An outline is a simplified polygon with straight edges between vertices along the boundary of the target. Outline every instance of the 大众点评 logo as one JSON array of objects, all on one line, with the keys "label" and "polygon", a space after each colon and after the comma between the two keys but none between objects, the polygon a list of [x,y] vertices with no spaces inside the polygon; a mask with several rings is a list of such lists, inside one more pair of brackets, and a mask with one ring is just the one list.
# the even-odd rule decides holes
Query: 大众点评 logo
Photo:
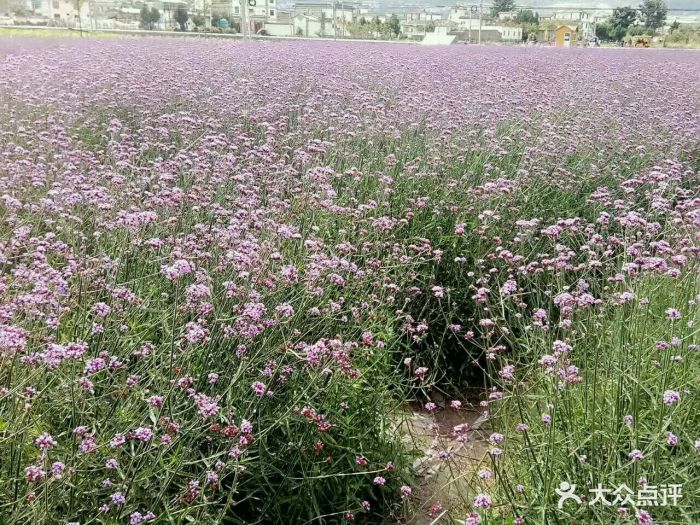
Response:
[{"label": "\u5927\u4f17\u70b9\u8bc4 logo", "polygon": [[[624,483],[614,488],[607,488],[599,483],[596,487],[587,489],[592,498],[587,498],[587,505],[591,506],[597,504],[622,507],[629,506],[676,506],[682,497],[682,484],[645,485],[639,488],[636,492]],[[559,496],[557,507],[562,510],[568,500],[579,505],[583,504],[583,498],[576,493],[576,484],[571,484],[566,481],[562,481],[554,492]]]}]

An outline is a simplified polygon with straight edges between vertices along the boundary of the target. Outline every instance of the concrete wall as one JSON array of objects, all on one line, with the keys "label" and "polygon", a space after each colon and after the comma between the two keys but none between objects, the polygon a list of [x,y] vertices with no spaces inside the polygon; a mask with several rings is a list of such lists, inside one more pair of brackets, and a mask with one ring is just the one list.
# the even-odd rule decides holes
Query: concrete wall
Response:
[{"label": "concrete wall", "polygon": [[[322,24],[318,19],[302,16],[296,16],[294,19],[293,34],[308,37],[313,37],[322,35]],[[330,20],[326,24],[326,30],[328,30],[328,26],[330,26]]]},{"label": "concrete wall", "polygon": [[265,22],[264,29],[268,35],[273,36],[294,36],[295,32],[293,24],[289,23],[281,23]]}]

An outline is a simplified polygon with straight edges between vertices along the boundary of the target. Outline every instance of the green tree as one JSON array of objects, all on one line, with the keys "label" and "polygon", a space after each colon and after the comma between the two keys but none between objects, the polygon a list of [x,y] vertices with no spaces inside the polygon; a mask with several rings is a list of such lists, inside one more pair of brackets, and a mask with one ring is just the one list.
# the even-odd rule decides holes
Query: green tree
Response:
[{"label": "green tree", "polygon": [[664,41],[664,47],[685,47],[696,48],[700,47],[700,34],[693,26],[683,25],[674,22],[671,27],[673,28],[666,37]]},{"label": "green tree", "polygon": [[515,20],[519,23],[524,24],[538,24],[538,18],[536,14],[531,10],[520,10],[516,16]]},{"label": "green tree", "polygon": [[673,20],[675,21],[670,25],[669,32],[671,33],[679,29],[680,29],[680,24],[677,20]]},{"label": "green tree", "polygon": [[160,11],[155,8],[151,8],[150,10],[144,5],[140,12],[140,26],[141,28],[150,30],[154,29],[155,24],[160,20]]},{"label": "green tree", "polygon": [[663,26],[666,20],[667,12],[667,6],[663,0],[644,0],[643,3],[639,5],[640,17],[643,24],[654,31],[655,31]]},{"label": "green tree", "polygon": [[598,24],[596,28],[596,36],[602,40],[606,40],[621,41],[627,34],[629,28],[638,20],[638,14],[636,9],[628,6],[615,8],[611,17],[606,24]]},{"label": "green tree", "polygon": [[491,10],[492,17],[498,17],[499,13],[504,12],[512,11],[515,6],[514,0],[494,0]]},{"label": "green tree", "polygon": [[637,25],[635,26],[630,26],[627,30],[627,31],[626,35],[631,37],[632,36],[637,36],[644,35],[648,34],[650,28],[649,28],[645,26]]},{"label": "green tree", "polygon": [[426,26],[425,32],[434,32],[436,27],[434,23],[431,20]]},{"label": "green tree", "polygon": [[189,18],[186,7],[180,6],[176,10],[174,16],[175,21],[179,24],[181,31],[186,31],[186,24]]},{"label": "green tree", "polygon": [[638,15],[637,10],[631,7],[627,6],[625,7],[614,8],[611,20],[611,26],[622,28],[626,31],[629,26],[634,24],[637,20]]},{"label": "green tree", "polygon": [[390,33],[394,35],[394,36],[398,36],[400,33],[400,24],[399,20],[397,16],[392,14],[388,23],[387,24]]},{"label": "green tree", "polygon": [[150,11],[145,4],[140,11],[140,27],[143,29],[151,29],[150,25]]},{"label": "green tree", "polygon": [[[28,14],[27,3],[20,0],[7,0],[6,5],[6,12],[9,14],[20,15],[24,15]],[[0,14],[4,11],[0,8]]]},{"label": "green tree", "polygon": [[537,41],[537,33],[539,28],[537,23],[521,23],[522,33],[522,41]]},{"label": "green tree", "polygon": [[153,7],[152,6],[150,13],[151,29],[153,29],[158,22],[159,22],[161,18],[161,14],[159,10],[157,8]]},{"label": "green tree", "polygon": [[614,30],[609,21],[597,24],[595,28],[595,36],[600,40],[605,41],[616,40],[615,36],[611,34]]},{"label": "green tree", "polygon": [[347,30],[352,37],[355,38],[370,39],[374,37],[372,27],[365,18],[365,23],[363,24],[360,20],[353,22],[347,24]]}]

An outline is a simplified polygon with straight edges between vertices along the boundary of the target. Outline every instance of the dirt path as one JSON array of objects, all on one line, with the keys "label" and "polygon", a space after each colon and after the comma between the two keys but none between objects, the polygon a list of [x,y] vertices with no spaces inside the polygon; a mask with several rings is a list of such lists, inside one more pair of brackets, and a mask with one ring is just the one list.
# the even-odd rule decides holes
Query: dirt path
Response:
[{"label": "dirt path", "polygon": [[[454,515],[466,510],[475,493],[473,478],[481,468],[489,465],[488,450],[488,422],[482,417],[478,407],[457,410],[445,408],[431,414],[417,406],[408,406],[398,416],[398,429],[403,435],[403,439],[418,452],[419,456],[412,465],[420,477],[414,488],[412,514],[399,523],[410,525],[428,525],[448,523],[447,511]],[[443,509],[431,512],[433,505],[440,505]],[[461,434],[462,440],[456,439]]]}]

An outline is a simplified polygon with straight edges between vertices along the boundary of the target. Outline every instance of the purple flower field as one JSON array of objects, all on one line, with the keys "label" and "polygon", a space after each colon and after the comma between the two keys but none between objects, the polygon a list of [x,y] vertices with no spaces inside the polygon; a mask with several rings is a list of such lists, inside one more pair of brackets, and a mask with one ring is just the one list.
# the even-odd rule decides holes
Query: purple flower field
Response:
[{"label": "purple flower field", "polygon": [[[124,40],[0,38],[0,524],[53,524],[453,523],[482,524],[693,524],[700,523],[700,54],[690,51],[398,45],[298,41],[256,42],[156,38]],[[456,425],[435,428],[429,454],[450,478],[448,490],[430,493],[413,460],[421,455],[398,430],[397,415],[409,403],[430,415],[449,414]],[[466,466],[457,456],[461,446],[480,441],[487,452]],[[578,497],[561,504],[561,490]],[[474,411],[484,424],[472,429]]]}]

